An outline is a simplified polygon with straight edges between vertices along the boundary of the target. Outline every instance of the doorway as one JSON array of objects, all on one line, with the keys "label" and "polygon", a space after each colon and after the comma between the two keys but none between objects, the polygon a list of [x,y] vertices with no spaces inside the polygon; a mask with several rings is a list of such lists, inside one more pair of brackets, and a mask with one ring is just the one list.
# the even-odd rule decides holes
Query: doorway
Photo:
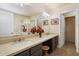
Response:
[{"label": "doorway", "polygon": [[70,44],[74,45],[75,48],[75,16],[71,16],[69,17],[65,17],[65,44]]}]

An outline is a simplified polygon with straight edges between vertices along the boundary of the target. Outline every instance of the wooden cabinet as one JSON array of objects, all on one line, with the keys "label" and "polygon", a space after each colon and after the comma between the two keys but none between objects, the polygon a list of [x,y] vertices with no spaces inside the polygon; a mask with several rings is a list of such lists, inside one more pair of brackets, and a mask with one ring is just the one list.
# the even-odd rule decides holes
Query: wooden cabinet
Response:
[{"label": "wooden cabinet", "polygon": [[40,45],[35,46],[30,49],[31,55],[32,56],[41,56],[42,54],[42,44],[38,44]]},{"label": "wooden cabinet", "polygon": [[53,52],[57,47],[58,43],[58,36],[57,36],[53,38],[52,39],[52,48]]},{"label": "wooden cabinet", "polygon": [[15,55],[16,56],[42,56],[42,44],[38,44],[40,45],[37,45],[31,48],[20,53]]},{"label": "wooden cabinet", "polygon": [[40,42],[40,44],[33,47],[20,53],[14,56],[42,56],[42,46],[45,45],[49,46],[50,48],[48,52],[50,53],[56,49],[58,44],[58,36],[57,36],[53,38],[52,38],[47,41],[42,43],[42,45]]}]

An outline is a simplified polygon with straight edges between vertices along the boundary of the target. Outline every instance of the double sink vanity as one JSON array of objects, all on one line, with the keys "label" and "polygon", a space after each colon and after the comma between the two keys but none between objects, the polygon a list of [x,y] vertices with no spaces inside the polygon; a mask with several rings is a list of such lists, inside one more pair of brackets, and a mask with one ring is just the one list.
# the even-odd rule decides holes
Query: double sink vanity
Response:
[{"label": "double sink vanity", "polygon": [[15,42],[9,42],[4,44],[0,44],[0,56],[42,56],[43,55],[42,52],[42,47],[45,45],[49,46],[50,48],[48,52],[50,53],[54,51],[56,48],[58,44],[58,34],[54,33],[55,34],[43,35],[42,36],[40,39],[39,36],[35,36],[23,39],[24,40],[20,40]]}]

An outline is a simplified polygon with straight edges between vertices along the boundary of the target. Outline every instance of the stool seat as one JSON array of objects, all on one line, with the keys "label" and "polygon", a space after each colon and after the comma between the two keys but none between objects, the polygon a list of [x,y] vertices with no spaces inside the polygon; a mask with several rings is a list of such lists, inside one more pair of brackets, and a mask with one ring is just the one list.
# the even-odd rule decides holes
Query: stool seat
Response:
[{"label": "stool seat", "polygon": [[49,50],[49,47],[47,46],[43,46],[42,49],[45,50]]}]

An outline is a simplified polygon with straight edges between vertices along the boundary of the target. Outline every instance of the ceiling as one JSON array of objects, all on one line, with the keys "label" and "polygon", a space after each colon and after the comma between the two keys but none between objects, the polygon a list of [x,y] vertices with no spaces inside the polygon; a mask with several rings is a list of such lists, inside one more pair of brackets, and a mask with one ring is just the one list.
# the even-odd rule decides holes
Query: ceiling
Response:
[{"label": "ceiling", "polygon": [[0,8],[11,12],[23,15],[27,16],[31,16],[39,14],[43,12],[46,12],[50,14],[54,12],[55,9],[56,11],[56,8],[60,8],[58,7],[65,5],[69,5],[66,3],[67,4],[63,3],[25,3],[21,5],[20,3],[0,3]]}]

